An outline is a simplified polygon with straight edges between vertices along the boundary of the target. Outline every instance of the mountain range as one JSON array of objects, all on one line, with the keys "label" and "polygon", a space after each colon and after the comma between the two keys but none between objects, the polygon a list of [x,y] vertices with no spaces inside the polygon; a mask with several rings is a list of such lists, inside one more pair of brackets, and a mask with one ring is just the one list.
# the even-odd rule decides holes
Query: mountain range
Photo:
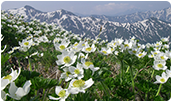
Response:
[{"label": "mountain range", "polygon": [[[28,22],[32,20],[32,19],[36,19],[40,20],[40,22],[54,23],[60,26],[69,31],[72,31],[73,33],[81,35],[82,37],[86,37],[95,38],[99,35],[100,27],[102,27],[102,31],[100,37],[105,40],[106,38],[110,41],[115,38],[119,38],[124,37],[122,38],[127,39],[133,36],[140,40],[140,43],[148,43],[146,42],[152,43],[158,40],[162,37],[170,37],[171,39],[171,23],[168,21],[171,21],[171,8],[164,9],[159,11],[149,11],[141,13],[135,13],[127,15],[117,17],[115,18],[119,20],[118,21],[114,20],[109,20],[111,19],[107,17],[109,16],[99,17],[93,16],[85,17],[81,17],[69,11],[63,9],[50,12],[43,12],[34,8],[30,6],[26,5],[26,6],[20,8],[7,10],[6,12],[9,12],[13,14],[17,14],[22,15],[24,16],[24,20]],[[120,21],[125,21],[125,23],[124,23]]]},{"label": "mountain range", "polygon": [[171,22],[171,7],[170,7],[168,8],[167,8],[160,10],[153,11],[139,12],[134,13],[126,15],[118,16],[114,16],[98,15],[91,15],[91,17],[93,17],[109,21],[111,21],[123,23],[133,23],[137,21],[139,21],[150,18],[150,17],[154,17],[168,22]]}]

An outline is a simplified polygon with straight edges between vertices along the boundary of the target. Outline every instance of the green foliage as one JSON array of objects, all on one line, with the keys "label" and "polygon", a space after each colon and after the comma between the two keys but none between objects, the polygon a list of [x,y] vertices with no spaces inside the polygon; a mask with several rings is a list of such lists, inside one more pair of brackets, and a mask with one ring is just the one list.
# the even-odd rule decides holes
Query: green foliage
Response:
[{"label": "green foliage", "polygon": [[[88,88],[82,89],[86,92],[80,92],[77,94],[71,94],[65,99],[68,101],[122,101],[135,100],[152,101],[169,100],[171,97],[171,80],[167,80],[167,82],[163,84],[161,89],[159,93],[158,93],[159,84],[153,84],[157,80],[155,75],[160,75],[166,70],[154,70],[154,64],[155,58],[150,58],[149,56],[155,48],[158,49],[157,45],[155,44],[145,49],[145,47],[139,49],[140,45],[138,40],[131,39],[124,41],[120,44],[119,43],[121,39],[113,40],[115,42],[101,42],[101,39],[92,40],[87,38],[83,39],[82,38],[54,25],[52,25],[34,20],[28,23],[16,18],[12,15],[6,15],[2,14],[7,18],[2,18],[2,28],[1,26],[2,35],[4,38],[1,46],[7,45],[7,47],[3,53],[1,53],[1,77],[6,76],[10,73],[10,69],[12,66],[14,70],[21,68],[21,72],[18,78],[14,81],[17,87],[23,86],[25,82],[29,80],[31,81],[30,92],[20,100],[25,101],[31,100],[32,101],[46,101],[50,100],[49,96],[58,97],[60,96],[55,93],[56,86],[60,86],[64,89],[71,88],[70,83],[72,79],[80,79],[73,75],[71,78],[71,72],[65,72],[64,68],[77,67],[78,62],[83,68],[85,63],[82,62],[83,56],[84,55],[86,60],[91,62],[92,66],[88,68],[84,68],[83,69],[83,78],[81,78],[83,83],[78,83],[85,86],[85,81],[91,78],[94,82],[94,84]],[[67,46],[67,51],[73,51],[75,56],[77,57],[75,62],[69,66],[65,66],[62,64],[57,64],[57,60],[58,60],[63,59],[60,61],[62,63],[64,59],[62,55],[64,51],[56,50],[55,48],[58,44],[62,44],[63,41],[71,42]],[[77,42],[78,43],[82,42],[82,47],[87,43],[90,47],[94,44],[96,49],[95,51],[87,53],[82,50],[78,51],[76,49],[81,48],[81,45],[75,49],[73,45]],[[166,42],[163,42],[159,51],[167,55],[163,56],[169,56],[168,54],[169,49],[163,47]],[[102,48],[110,48],[109,52],[112,51],[110,54],[106,55],[100,52]],[[169,57],[165,62],[165,67],[166,65],[169,70],[171,66],[171,60]],[[16,62],[11,64],[9,62],[10,57],[15,58]],[[140,53],[147,52],[143,57],[136,54],[132,51],[136,51],[136,53]],[[23,43],[21,42],[25,40],[30,41],[28,40],[32,39],[34,43],[30,42]],[[9,83],[3,91],[8,93]],[[66,77],[70,77],[69,81],[66,81],[65,78],[62,78],[62,75]],[[6,100],[15,100],[8,96]],[[69,62],[74,59],[74,56],[71,57]],[[56,37],[60,41],[54,41]],[[80,58],[78,57],[81,53],[83,54]],[[95,71],[94,67],[99,69]],[[129,45],[133,44],[130,49]],[[8,75],[7,79],[11,77]],[[117,47],[115,43],[118,43]],[[14,47],[20,47],[15,49]],[[20,42],[23,44],[18,44]],[[109,26],[108,24],[105,26]],[[31,44],[29,47],[29,43]],[[21,48],[25,48],[24,50]],[[125,31],[122,32],[126,33]]]},{"label": "green foliage", "polygon": [[45,89],[50,88],[56,86],[57,86],[58,82],[56,81],[58,80],[52,79],[41,77],[34,77],[36,78],[32,79],[32,81],[34,88],[34,89],[38,90],[37,89],[41,88]]},{"label": "green foliage", "polygon": [[3,67],[8,60],[9,60],[10,56],[7,52],[6,54],[1,54],[1,67]]}]

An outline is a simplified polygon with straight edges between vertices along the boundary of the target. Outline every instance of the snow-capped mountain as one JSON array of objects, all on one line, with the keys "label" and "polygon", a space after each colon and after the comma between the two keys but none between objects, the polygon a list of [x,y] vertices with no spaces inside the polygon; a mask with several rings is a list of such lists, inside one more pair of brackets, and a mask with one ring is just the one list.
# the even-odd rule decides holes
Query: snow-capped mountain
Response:
[{"label": "snow-capped mountain", "polygon": [[150,43],[154,42],[158,40],[162,37],[166,37],[170,36],[171,38],[171,24],[167,22],[154,18],[144,19],[144,20],[133,23],[122,23],[104,20],[93,17],[80,17],[76,15],[71,12],[64,10],[63,9],[50,12],[44,12],[37,10],[32,7],[28,6],[24,7],[16,9],[14,9],[7,10],[8,13],[9,12],[13,14],[19,14],[24,16],[25,21],[29,21],[33,19],[37,19],[41,22],[54,23],[60,26],[69,31],[71,31],[76,34],[79,34],[84,37],[96,38],[99,35],[100,27],[102,27],[102,31],[100,37],[103,39],[108,39],[109,41],[115,38],[117,38],[124,37],[122,38],[127,39],[130,37],[135,36],[137,40],[138,38],[140,41],[140,43],[144,43],[148,42]]},{"label": "snow-capped mountain", "polygon": [[138,12],[126,15],[118,16],[114,16],[98,15],[91,15],[91,17],[93,17],[105,20],[118,22],[123,23],[133,23],[137,21],[141,21],[148,18],[152,17],[156,18],[169,22],[171,22],[171,7],[168,7],[170,8],[166,8],[161,10],[152,11],[140,12]]}]

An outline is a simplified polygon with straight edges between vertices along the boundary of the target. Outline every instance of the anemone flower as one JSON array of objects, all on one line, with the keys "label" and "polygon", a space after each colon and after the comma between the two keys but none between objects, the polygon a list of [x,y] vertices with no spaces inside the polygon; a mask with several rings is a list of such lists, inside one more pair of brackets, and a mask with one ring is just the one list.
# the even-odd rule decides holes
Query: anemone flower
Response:
[{"label": "anemone flower", "polygon": [[12,97],[14,99],[19,100],[24,96],[28,94],[30,90],[31,81],[29,80],[30,81],[26,81],[23,87],[17,87],[14,82],[12,82],[9,88],[9,95],[8,96]]},{"label": "anemone flower", "polygon": [[11,67],[12,72],[8,75],[7,76],[3,76],[1,79],[1,90],[2,90],[10,83],[17,79],[21,71],[21,69],[20,67],[18,73],[17,70],[13,70]]}]

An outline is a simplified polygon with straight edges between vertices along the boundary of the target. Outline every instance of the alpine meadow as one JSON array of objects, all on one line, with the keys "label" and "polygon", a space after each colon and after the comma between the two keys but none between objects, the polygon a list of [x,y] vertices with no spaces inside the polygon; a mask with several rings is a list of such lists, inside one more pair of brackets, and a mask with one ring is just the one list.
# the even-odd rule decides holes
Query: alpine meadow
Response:
[{"label": "alpine meadow", "polygon": [[[127,22],[114,22],[114,19],[119,21],[120,17],[116,18],[112,18],[103,16],[85,17],[80,17],[68,11],[62,10],[51,12],[45,12],[39,11],[29,6],[26,6],[15,10],[1,11],[1,98],[6,101],[51,101],[55,100],[62,101],[168,101],[171,97],[171,22],[171,14],[162,20],[159,18],[152,17],[142,16],[141,21],[125,23]],[[170,10],[167,7],[164,12]],[[124,21],[124,16],[120,16]]]}]

